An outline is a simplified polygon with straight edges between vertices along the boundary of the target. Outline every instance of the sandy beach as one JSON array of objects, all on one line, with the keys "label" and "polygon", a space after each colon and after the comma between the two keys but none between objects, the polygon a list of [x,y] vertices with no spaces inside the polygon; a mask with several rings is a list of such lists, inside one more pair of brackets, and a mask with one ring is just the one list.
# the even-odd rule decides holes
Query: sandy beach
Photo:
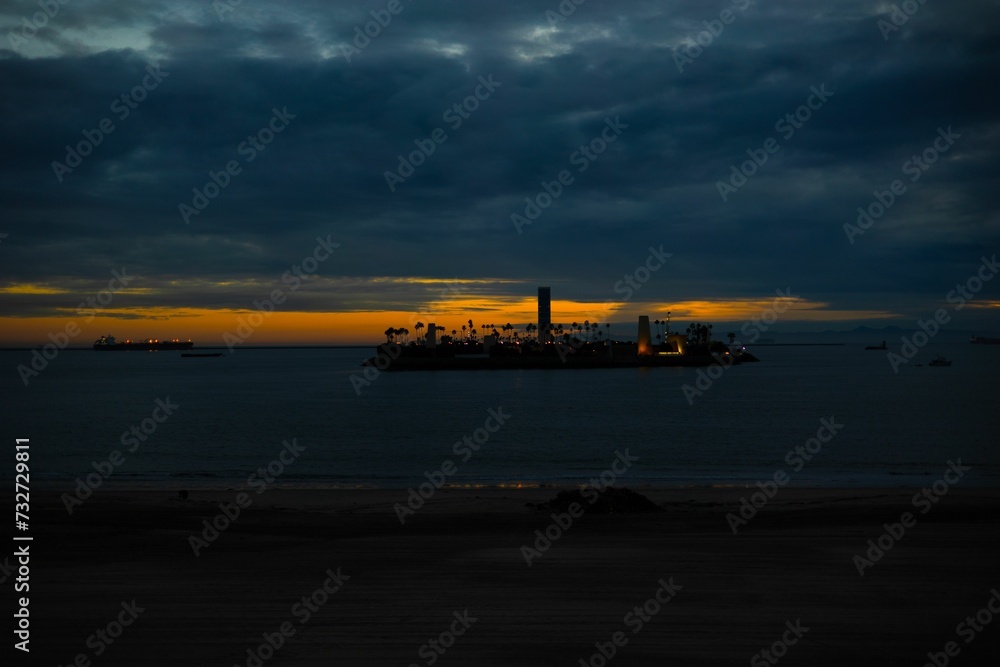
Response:
[{"label": "sandy beach", "polygon": [[[714,665],[719,664],[922,665],[953,641],[956,665],[992,664],[1000,637],[1000,619],[958,635],[961,622],[985,608],[1000,583],[1000,489],[953,488],[923,514],[912,498],[920,489],[782,489],[734,534],[727,517],[754,488],[637,489],[665,510],[657,513],[561,516],[559,528],[550,514],[526,506],[554,498],[556,489],[441,489],[402,524],[393,508],[406,502],[406,490],[272,490],[254,496],[234,520],[222,519],[221,503],[232,513],[240,490],[194,491],[183,501],[176,491],[98,490],[69,516],[57,493],[33,492],[30,590],[31,664],[84,665],[574,665]],[[908,511],[914,520],[900,535],[881,538],[890,548],[860,576],[856,560]],[[213,536],[203,521],[227,527]],[[557,537],[546,547],[536,530]]]}]

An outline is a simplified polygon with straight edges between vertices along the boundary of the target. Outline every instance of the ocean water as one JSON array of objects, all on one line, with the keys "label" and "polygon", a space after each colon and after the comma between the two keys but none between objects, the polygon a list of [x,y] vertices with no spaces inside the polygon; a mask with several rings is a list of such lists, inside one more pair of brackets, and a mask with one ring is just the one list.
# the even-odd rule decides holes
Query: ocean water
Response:
[{"label": "ocean water", "polygon": [[[683,368],[383,373],[357,392],[350,381],[370,349],[247,349],[219,358],[181,358],[177,352],[115,353],[64,350],[26,388],[15,367],[30,360],[29,351],[0,351],[4,438],[30,438],[32,483],[67,489],[117,450],[125,457],[106,484],[179,488],[246,486],[249,475],[273,461],[292,438],[306,450],[277,477],[277,486],[405,488],[421,482],[449,460],[458,469],[446,479],[451,484],[580,484],[608,469],[620,451],[638,459],[617,483],[631,486],[748,485],[786,470],[794,486],[912,486],[934,482],[953,460],[972,467],[962,485],[1000,486],[998,379],[1000,347],[944,343],[924,350],[894,374],[882,352],[866,352],[858,347],[756,347],[761,362],[726,369],[690,405],[681,388],[697,382],[700,370]],[[817,434],[823,418],[844,426],[797,473],[784,458]],[[151,416],[159,398],[178,407],[131,453],[121,437]],[[454,451],[455,443],[485,427],[490,409],[511,415],[466,461]],[[938,352],[955,362],[950,368],[922,367]],[[2,457],[7,479],[12,478],[13,456]]]}]

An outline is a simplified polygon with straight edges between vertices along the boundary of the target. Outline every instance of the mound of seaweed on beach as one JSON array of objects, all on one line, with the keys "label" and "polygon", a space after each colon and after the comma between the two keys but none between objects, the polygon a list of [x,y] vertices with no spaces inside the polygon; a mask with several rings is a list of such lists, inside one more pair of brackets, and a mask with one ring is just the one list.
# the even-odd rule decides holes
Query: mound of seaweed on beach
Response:
[{"label": "mound of seaweed on beach", "polygon": [[641,513],[661,512],[665,510],[646,497],[627,488],[607,487],[602,490],[588,489],[584,492],[578,489],[559,492],[555,498],[543,503],[527,503],[528,506],[537,511],[548,512],[567,512],[571,504],[576,503],[581,507],[586,514]]}]

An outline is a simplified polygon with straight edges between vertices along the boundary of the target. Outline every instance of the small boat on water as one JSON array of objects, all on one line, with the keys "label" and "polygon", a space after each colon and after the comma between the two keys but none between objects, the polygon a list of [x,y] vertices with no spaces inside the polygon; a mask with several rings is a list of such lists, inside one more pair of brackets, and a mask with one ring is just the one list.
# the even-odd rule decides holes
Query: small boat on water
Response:
[{"label": "small boat on water", "polygon": [[952,362],[939,355],[929,362],[927,366],[951,366]]},{"label": "small boat on water", "polygon": [[183,353],[179,356],[184,357],[219,357],[223,356],[223,352],[217,352],[215,353]]},{"label": "small boat on water", "polygon": [[995,338],[980,336],[974,336],[970,338],[970,343],[975,344],[1000,345],[1000,338]]},{"label": "small boat on water", "polygon": [[866,350],[887,350],[887,342],[883,339],[881,346],[868,346],[864,349]]}]

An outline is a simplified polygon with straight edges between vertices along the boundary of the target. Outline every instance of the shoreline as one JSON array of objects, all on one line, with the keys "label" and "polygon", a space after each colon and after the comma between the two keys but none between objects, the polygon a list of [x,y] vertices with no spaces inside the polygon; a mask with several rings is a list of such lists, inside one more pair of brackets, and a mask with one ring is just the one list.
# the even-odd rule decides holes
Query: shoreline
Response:
[{"label": "shoreline", "polygon": [[[412,487],[302,487],[274,486],[261,492],[250,490],[246,485],[204,488],[188,486],[117,488],[98,488],[84,503],[100,498],[101,504],[144,502],[164,502],[190,503],[223,501],[243,492],[263,506],[297,507],[306,500],[312,503],[320,499],[334,507],[361,501],[376,504],[404,502]],[[495,503],[507,499],[508,504],[498,511],[510,511],[510,503],[525,502],[537,503],[553,499],[559,492],[579,490],[586,485],[502,486],[490,485],[471,487],[445,485],[431,493],[426,502],[439,504],[446,500],[454,503],[447,511],[459,514],[469,511],[463,503],[471,497]],[[806,503],[832,503],[848,501],[869,502],[885,499],[907,499],[926,490],[928,486],[810,487],[779,487],[768,500],[769,508]],[[758,487],[741,485],[713,486],[648,487],[625,484],[611,488],[626,489],[642,494],[658,505],[671,505],[684,501],[723,504],[729,503],[738,504],[742,498],[761,492]],[[987,486],[956,486],[948,490],[941,500],[954,500],[960,503],[985,501],[996,502],[1000,510],[1000,488]],[[68,491],[36,487],[47,506]],[[187,491],[187,500],[180,500],[180,491]]]},{"label": "shoreline", "polygon": [[[749,489],[717,488],[638,490],[665,511],[645,514],[585,514],[558,528],[552,514],[526,505],[551,500],[558,489],[440,489],[402,522],[393,507],[407,502],[407,490],[266,490],[233,516],[238,490],[189,491],[187,501],[164,489],[124,492],[100,488],[69,515],[56,492],[32,492],[31,601],[34,658],[69,665],[79,653],[105,665],[256,665],[249,656],[286,621],[294,632],[265,664],[427,665],[419,651],[466,611],[477,620],[448,650],[440,664],[509,665],[577,665],[620,630],[628,636],[615,659],[620,665],[745,663],[780,638],[787,622],[810,628],[789,652],[788,664],[920,664],[955,637],[955,625],[981,608],[1000,581],[1000,489],[957,486],[921,515],[912,500],[920,488],[818,489],[781,488],[734,536],[727,521]],[[99,658],[85,642],[133,600],[145,611]],[[860,576],[853,561],[908,510],[918,519]],[[629,612],[653,597],[662,581],[680,588],[635,634],[623,621]],[[304,623],[292,610],[330,577],[330,572],[348,577]],[[990,638],[962,647],[962,665],[992,664]]]},{"label": "shoreline", "polygon": [[[213,480],[197,479],[182,480],[172,479],[123,480],[105,477],[94,493],[109,492],[123,494],[134,492],[176,492],[181,490],[205,492],[216,492],[247,489],[246,478]],[[789,491],[842,491],[863,492],[868,490],[903,491],[910,489],[918,490],[936,481],[942,474],[928,471],[924,473],[898,474],[898,483],[886,483],[878,479],[845,483],[843,479],[809,479],[798,481],[794,479],[779,488],[779,493]],[[773,481],[771,476],[751,479],[716,479],[712,481],[679,481],[675,482],[622,480],[615,486],[645,493],[680,491],[746,490],[751,493],[758,488],[757,484]],[[280,479],[267,486],[268,490],[277,490],[293,492],[320,491],[406,491],[427,483],[427,478],[416,478],[406,482],[337,481],[324,483]],[[436,489],[452,491],[508,490],[545,490],[555,493],[562,490],[580,489],[590,485],[587,480],[575,481],[565,480],[543,481],[530,480],[514,481],[477,481],[446,483]],[[74,477],[40,478],[34,479],[33,488],[43,492],[73,493],[78,480],[84,480],[89,473],[85,472]],[[992,484],[979,477],[972,481],[960,483],[962,488],[1000,491],[1000,476]]]}]

